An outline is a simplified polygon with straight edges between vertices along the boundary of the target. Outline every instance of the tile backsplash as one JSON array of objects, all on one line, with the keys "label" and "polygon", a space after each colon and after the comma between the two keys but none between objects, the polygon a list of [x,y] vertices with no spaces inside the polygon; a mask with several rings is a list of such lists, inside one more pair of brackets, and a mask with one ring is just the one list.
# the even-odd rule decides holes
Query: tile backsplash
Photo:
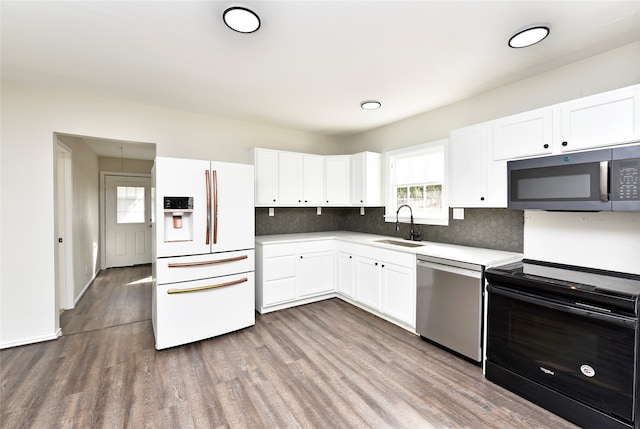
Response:
[{"label": "tile backsplash", "polygon": [[[360,208],[337,208],[323,207],[320,215],[316,215],[316,207],[307,208],[275,208],[275,216],[269,217],[267,208],[255,208],[256,235],[265,235],[342,230],[368,233],[405,238],[409,236],[409,224],[400,224],[400,231],[395,231],[395,223],[384,222],[384,207],[366,208],[364,216],[360,215]],[[449,226],[435,226],[419,225],[423,240],[517,252],[523,252],[524,219],[524,211],[502,209],[465,209],[464,220],[454,220],[450,217]]]}]

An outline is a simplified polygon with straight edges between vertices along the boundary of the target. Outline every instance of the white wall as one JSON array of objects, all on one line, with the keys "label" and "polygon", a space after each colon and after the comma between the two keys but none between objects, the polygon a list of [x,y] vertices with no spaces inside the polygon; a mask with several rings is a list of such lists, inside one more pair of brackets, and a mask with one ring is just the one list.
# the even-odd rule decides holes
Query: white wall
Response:
[{"label": "white wall", "polygon": [[[250,149],[257,146],[322,154],[341,153],[342,148],[335,139],[306,133],[233,121],[161,108],[3,80],[1,84],[2,115],[0,119],[0,211],[0,348],[55,338],[58,315],[55,303],[54,218],[54,189],[55,133],[104,138],[136,142],[157,143],[157,155],[211,159],[234,162],[248,162]],[[91,241],[95,225],[87,225],[86,243]],[[79,210],[93,210],[93,202],[91,206]],[[76,265],[84,272],[84,263]]]},{"label": "white wall", "polygon": [[74,301],[78,299],[80,295],[99,271],[99,202],[100,192],[99,187],[98,156],[85,144],[61,137],[60,139],[72,152],[73,197],[72,226],[73,231]]},{"label": "white wall", "polygon": [[640,213],[622,212],[604,212],[590,213],[525,211],[524,252],[525,258],[606,270],[640,274]]},{"label": "white wall", "polygon": [[448,137],[448,131],[529,110],[640,83],[640,41],[527,79],[522,80],[459,102],[383,127],[344,139],[349,153],[355,153],[365,150],[383,152]]}]

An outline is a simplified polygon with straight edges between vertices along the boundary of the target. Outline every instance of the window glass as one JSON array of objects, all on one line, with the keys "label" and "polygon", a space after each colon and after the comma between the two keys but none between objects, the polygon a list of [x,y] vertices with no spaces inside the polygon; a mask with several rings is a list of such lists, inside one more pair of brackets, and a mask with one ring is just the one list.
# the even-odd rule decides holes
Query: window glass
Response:
[{"label": "window glass", "polygon": [[117,223],[121,224],[128,223],[143,223],[145,220],[145,188],[143,187],[117,186]]},{"label": "window glass", "polygon": [[[448,224],[448,205],[446,199],[446,191],[445,175],[446,159],[445,153],[447,140],[442,140],[386,153],[387,183],[388,194],[385,217],[386,221],[395,222],[397,209],[403,204],[407,204],[411,207],[415,223],[444,225]],[[409,210],[403,210],[399,217],[404,218],[409,216]]]}]

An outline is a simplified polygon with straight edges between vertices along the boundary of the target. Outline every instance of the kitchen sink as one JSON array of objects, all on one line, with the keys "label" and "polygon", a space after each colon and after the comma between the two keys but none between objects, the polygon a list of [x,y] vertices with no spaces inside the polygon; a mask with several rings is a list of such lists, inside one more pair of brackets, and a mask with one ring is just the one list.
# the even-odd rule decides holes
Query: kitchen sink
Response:
[{"label": "kitchen sink", "polygon": [[424,246],[424,244],[418,244],[414,242],[408,241],[403,241],[387,239],[384,239],[380,240],[375,240],[375,242],[394,245],[402,246],[407,247],[417,247]]}]

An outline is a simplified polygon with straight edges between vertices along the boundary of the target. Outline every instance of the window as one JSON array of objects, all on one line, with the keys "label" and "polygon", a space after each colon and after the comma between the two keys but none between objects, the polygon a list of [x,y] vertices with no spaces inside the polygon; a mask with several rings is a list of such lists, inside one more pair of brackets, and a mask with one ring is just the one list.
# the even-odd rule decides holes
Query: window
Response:
[{"label": "window", "polygon": [[145,222],[145,187],[117,186],[117,224],[134,223],[141,223]]},{"label": "window", "polygon": [[[411,207],[415,223],[439,225],[448,225],[448,217],[449,209],[446,196],[446,148],[447,140],[445,139],[425,144],[387,152],[386,157],[386,171],[387,191],[385,221],[390,222],[395,222],[398,208],[405,203]],[[410,220],[410,211],[405,209],[399,213],[399,220],[406,221]]]}]

